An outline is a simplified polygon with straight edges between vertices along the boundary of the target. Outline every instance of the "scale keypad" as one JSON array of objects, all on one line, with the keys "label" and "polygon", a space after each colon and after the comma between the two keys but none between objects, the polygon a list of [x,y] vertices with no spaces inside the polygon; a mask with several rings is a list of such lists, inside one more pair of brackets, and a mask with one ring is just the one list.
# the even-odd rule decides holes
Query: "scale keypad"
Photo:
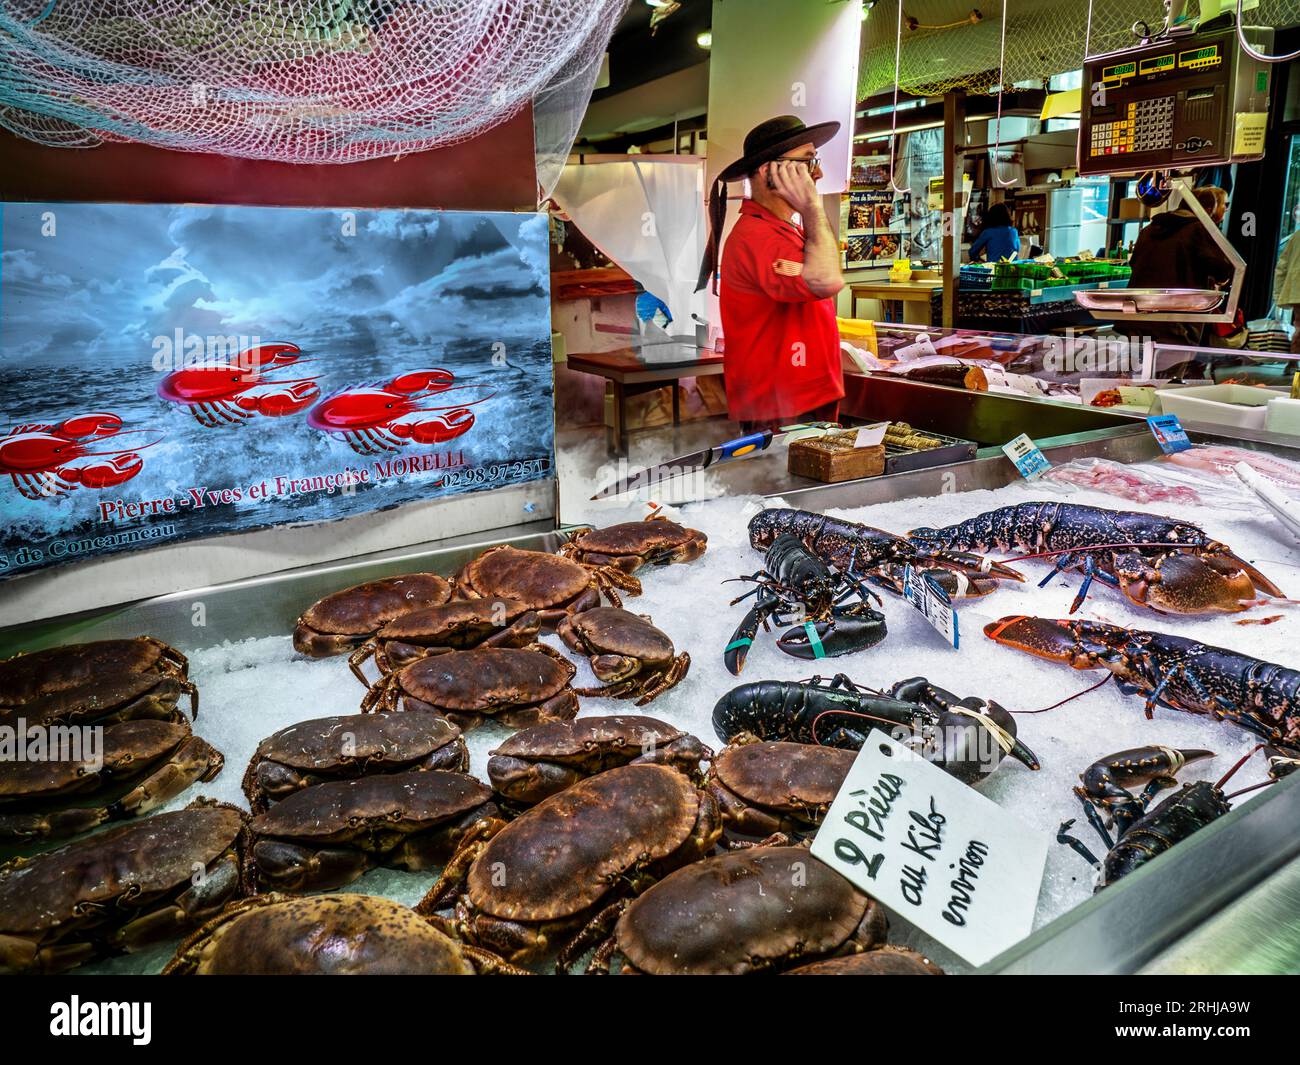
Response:
[{"label": "scale keypad", "polygon": [[1175,98],[1171,95],[1128,103],[1124,118],[1110,122],[1094,123],[1091,129],[1090,152],[1092,156],[1117,154],[1129,152],[1147,152],[1169,148],[1172,138]]}]

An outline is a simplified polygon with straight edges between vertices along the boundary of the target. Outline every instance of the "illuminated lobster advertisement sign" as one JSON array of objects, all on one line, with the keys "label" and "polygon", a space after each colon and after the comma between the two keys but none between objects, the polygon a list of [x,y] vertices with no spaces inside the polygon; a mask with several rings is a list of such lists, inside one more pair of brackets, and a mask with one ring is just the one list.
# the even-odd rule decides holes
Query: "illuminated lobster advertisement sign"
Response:
[{"label": "illuminated lobster advertisement sign", "polygon": [[5,204],[0,224],[0,577],[90,557],[216,534],[339,518],[398,505],[549,477],[553,468],[553,385],[550,335],[547,219],[536,214],[87,204]]}]

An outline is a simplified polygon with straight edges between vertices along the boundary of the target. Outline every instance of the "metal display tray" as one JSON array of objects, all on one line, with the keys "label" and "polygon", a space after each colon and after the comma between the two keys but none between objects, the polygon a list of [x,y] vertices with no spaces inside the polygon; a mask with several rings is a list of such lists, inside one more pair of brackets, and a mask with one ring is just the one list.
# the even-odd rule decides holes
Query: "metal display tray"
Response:
[{"label": "metal display tray", "polygon": [[942,441],[941,446],[920,450],[907,449],[885,442],[885,475],[901,473],[972,460],[976,456],[977,444],[971,441],[936,432],[926,431],[926,435],[934,436]]},{"label": "metal display tray", "polygon": [[1215,290],[1185,289],[1143,289],[1119,288],[1115,289],[1094,289],[1074,292],[1074,298],[1084,308],[1103,315],[1107,313],[1123,314],[1146,313],[1182,313],[1205,314],[1215,311],[1227,296],[1226,292]]}]

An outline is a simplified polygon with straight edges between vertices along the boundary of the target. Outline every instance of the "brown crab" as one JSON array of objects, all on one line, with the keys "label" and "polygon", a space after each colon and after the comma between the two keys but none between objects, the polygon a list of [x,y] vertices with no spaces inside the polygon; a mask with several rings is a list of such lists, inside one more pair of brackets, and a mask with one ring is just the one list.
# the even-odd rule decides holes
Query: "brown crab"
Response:
[{"label": "brown crab", "polygon": [[661,515],[651,515],[642,520],[620,523],[600,529],[590,529],[573,534],[562,550],[564,554],[586,565],[613,566],[631,574],[643,566],[690,562],[702,556],[707,548],[707,538],[703,532],[682,526]]},{"label": "brown crab", "polygon": [[584,940],[587,929],[605,929],[619,899],[642,890],[660,876],[711,851],[720,833],[720,821],[712,798],[675,769],[654,765],[629,765],[607,770],[557,793],[496,830],[490,838],[473,840],[459,850],[416,910],[428,915],[454,902],[455,915],[445,926],[465,941],[494,951],[513,963],[529,963],[559,949],[558,964],[563,971],[576,955],[568,944]]},{"label": "brown crab", "polygon": [[578,613],[600,605],[602,591],[616,606],[622,606],[616,587],[640,595],[640,582],[617,567],[584,565],[558,555],[500,545],[487,550],[466,564],[455,576],[456,587],[462,597],[472,599],[509,599],[537,612],[543,629],[552,630],[565,615]]},{"label": "brown crab", "polygon": [[32,858],[16,858],[0,866],[0,972],[59,972],[98,957],[137,950],[144,945],[178,935],[212,917],[225,903],[239,896],[243,888],[242,847],[246,815],[235,807],[200,799],[181,810],[158,814],[84,838]]},{"label": "brown crab", "polygon": [[[0,842],[22,845],[74,835],[109,821],[147,815],[197,781],[210,781],[221,771],[225,758],[204,740],[192,734],[188,724],[144,719],[124,721],[104,727],[92,752],[87,745],[84,731],[68,729],[69,750],[50,751],[40,760],[0,761]],[[54,754],[68,754],[72,757],[58,758]]]},{"label": "brown crab", "polygon": [[776,833],[802,833],[821,824],[859,752],[816,745],[780,741],[776,742],[734,742],[717,753],[708,773],[708,786],[717,801],[728,829],[744,835],[766,837]]},{"label": "brown crab", "polygon": [[361,703],[362,712],[397,709],[399,701],[404,710],[421,710],[443,715],[466,732],[490,717],[513,727],[526,727],[548,720],[566,720],[577,716],[578,699],[570,684],[577,667],[551,648],[541,644],[528,648],[483,648],[453,652],[418,660],[374,683]]},{"label": "brown crab", "polygon": [[152,637],[143,636],[129,639],[116,639],[58,646],[39,651],[22,653],[0,662],[0,709],[22,707],[44,696],[127,674],[148,675],[186,679],[188,663],[184,655],[174,647]]},{"label": "brown crab", "polygon": [[815,975],[819,976],[842,975],[944,975],[944,971],[922,954],[899,946],[886,945],[865,952],[826,959],[787,971],[784,975]]},{"label": "brown crab", "polygon": [[800,846],[760,846],[707,858],[673,872],[623,907],[613,933],[598,946],[588,971],[604,972],[615,953],[625,959],[623,971],[656,975],[737,975],[781,969],[828,956],[871,950],[884,942],[888,923],[882,906]]},{"label": "brown crab", "polygon": [[674,767],[699,783],[701,761],[710,759],[713,753],[695,737],[655,718],[633,715],[618,715],[549,722],[516,732],[492,752],[487,764],[487,776],[498,793],[514,803],[532,805],[594,774],[625,764],[659,764]]},{"label": "brown crab", "polygon": [[192,714],[197,717],[198,695],[196,686],[186,679],[152,673],[117,673],[103,675],[93,680],[37,696],[19,707],[0,711],[0,726],[16,729],[38,727],[107,725],[130,720],[153,720],[182,723],[188,719],[178,706],[181,695],[189,695]]},{"label": "brown crab", "polygon": [[451,939],[407,907],[384,897],[352,894],[295,897],[271,893],[232,903],[183,943],[163,970],[163,975],[451,975],[499,974],[532,975],[487,952]]},{"label": "brown crab", "polygon": [[616,698],[636,698],[638,706],[643,706],[684,679],[689,669],[690,659],[688,653],[677,655],[671,639],[645,617],[619,608],[598,607],[560,620],[557,632],[566,645],[590,658],[593,671],[606,685],[600,688],[578,689],[578,694]]},{"label": "brown crab", "polygon": [[430,770],[325,782],[297,791],[253,819],[250,826],[252,882],[257,890],[300,892],[326,890],[346,885],[374,866],[420,870],[444,862],[464,838],[497,815],[489,787],[466,773]]},{"label": "brown crab", "polygon": [[439,770],[468,772],[470,758],[459,728],[438,714],[411,713],[407,714],[347,715],[299,721],[263,740],[253,754],[241,784],[253,813],[263,813],[270,805],[302,789],[327,781],[409,771]]},{"label": "brown crab", "polygon": [[513,600],[499,599],[456,600],[406,613],[385,625],[377,634],[354,651],[349,660],[353,673],[365,686],[371,684],[360,668],[371,657],[381,674],[388,674],[420,658],[452,651],[483,647],[524,647],[533,643],[540,629],[540,618],[536,612]]},{"label": "brown crab", "polygon": [[349,652],[372,637],[385,625],[402,614],[412,610],[447,603],[452,595],[452,583],[440,575],[420,572],[373,580],[327,595],[312,605],[299,617],[293,635],[293,647],[301,654],[313,657],[326,657]]}]

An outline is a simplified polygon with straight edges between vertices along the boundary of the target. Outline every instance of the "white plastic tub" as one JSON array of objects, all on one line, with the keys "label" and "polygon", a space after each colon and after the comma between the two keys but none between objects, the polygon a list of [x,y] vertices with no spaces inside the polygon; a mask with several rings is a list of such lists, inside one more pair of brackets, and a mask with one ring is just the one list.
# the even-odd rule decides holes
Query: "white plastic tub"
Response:
[{"label": "white plastic tub", "polygon": [[1163,412],[1177,415],[1182,421],[1209,423],[1241,428],[1264,429],[1269,401],[1284,393],[1277,390],[1237,384],[1219,384],[1158,390]]}]

